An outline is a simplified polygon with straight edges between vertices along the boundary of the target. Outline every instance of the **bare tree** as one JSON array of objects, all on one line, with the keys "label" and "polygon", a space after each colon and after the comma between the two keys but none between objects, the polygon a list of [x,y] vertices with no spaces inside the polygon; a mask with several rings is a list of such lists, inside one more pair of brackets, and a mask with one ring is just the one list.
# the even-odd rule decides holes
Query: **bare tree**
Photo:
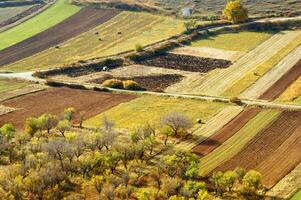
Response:
[{"label": "bare tree", "polygon": [[164,116],[161,120],[161,125],[169,127],[173,132],[173,135],[176,137],[181,136],[179,135],[183,136],[187,134],[188,129],[192,128],[193,125],[190,119],[182,113],[173,112]]}]

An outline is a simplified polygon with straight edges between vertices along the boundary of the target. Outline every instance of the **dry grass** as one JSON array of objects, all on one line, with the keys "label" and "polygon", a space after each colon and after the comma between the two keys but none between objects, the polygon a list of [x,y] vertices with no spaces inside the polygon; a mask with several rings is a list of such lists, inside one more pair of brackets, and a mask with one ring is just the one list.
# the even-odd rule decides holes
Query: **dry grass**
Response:
[{"label": "dry grass", "polygon": [[35,55],[15,63],[6,66],[2,69],[12,71],[21,71],[43,69],[68,64],[82,60],[111,55],[125,51],[134,49],[136,44],[147,45],[170,37],[183,31],[184,29],[183,22],[172,18],[153,15],[145,13],[131,12],[123,12],[107,22],[60,45],[60,49],[53,48],[46,50]]}]

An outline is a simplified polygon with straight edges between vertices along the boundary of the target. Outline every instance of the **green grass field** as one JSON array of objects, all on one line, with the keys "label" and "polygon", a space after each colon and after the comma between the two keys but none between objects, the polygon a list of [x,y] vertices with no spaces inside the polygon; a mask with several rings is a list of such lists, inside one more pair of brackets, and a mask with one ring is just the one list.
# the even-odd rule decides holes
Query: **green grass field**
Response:
[{"label": "green grass field", "polygon": [[2,93],[11,91],[23,88],[24,87],[25,87],[31,83],[29,83],[17,80],[8,79],[0,78],[0,94]]},{"label": "green grass field", "polygon": [[8,19],[13,17],[22,12],[30,8],[31,6],[32,8],[32,5],[26,6],[10,7],[0,8],[0,23]]},{"label": "green grass field", "polygon": [[194,123],[198,117],[205,121],[206,121],[215,114],[222,109],[225,105],[221,103],[205,102],[197,100],[186,99],[176,98],[158,97],[154,96],[143,96],[129,102],[121,104],[103,113],[92,118],[87,120],[85,123],[86,126],[96,126],[100,125],[103,118],[105,116],[109,119],[114,121],[116,126],[119,128],[133,128],[139,125],[147,123],[155,123],[159,122],[161,117],[168,113],[173,112],[178,112],[183,113],[193,120]]},{"label": "green grass field", "polygon": [[[172,18],[153,15],[147,13],[129,12],[123,12],[105,23],[88,32],[82,34],[60,45],[59,49],[52,48],[44,51],[18,62],[11,64],[1,69],[12,71],[21,71],[43,69],[55,66],[59,66],[72,63],[81,60],[90,59],[95,57],[106,56],[133,49],[135,48],[136,44],[147,45],[174,35],[179,33],[184,30],[183,22]],[[100,34],[96,36],[95,31]],[[121,35],[117,33],[121,31]]]},{"label": "green grass field", "polygon": [[46,10],[29,20],[15,27],[4,32],[0,33],[0,50],[8,47],[24,40],[51,27],[55,25],[74,14],[80,10],[80,7],[68,4],[68,0],[57,0],[59,1]]},{"label": "green grass field", "polygon": [[292,200],[300,200],[301,198],[301,190],[299,190],[289,199]]},{"label": "green grass field", "polygon": [[243,32],[231,33],[227,33],[223,34],[213,35],[206,39],[202,39],[194,42],[190,46],[197,47],[206,47],[222,49],[227,50],[236,51],[247,52],[253,49],[264,41],[266,40],[274,34],[273,32],[259,32],[245,31],[241,31]]},{"label": "green grass field", "polygon": [[202,176],[207,174],[226,161],[232,157],[237,153],[258,133],[271,122],[278,117],[281,112],[277,110],[266,110],[261,112],[256,116],[252,119],[241,129],[233,136],[222,144],[222,145],[206,156],[200,159],[201,165],[206,167],[201,167],[200,174]]}]

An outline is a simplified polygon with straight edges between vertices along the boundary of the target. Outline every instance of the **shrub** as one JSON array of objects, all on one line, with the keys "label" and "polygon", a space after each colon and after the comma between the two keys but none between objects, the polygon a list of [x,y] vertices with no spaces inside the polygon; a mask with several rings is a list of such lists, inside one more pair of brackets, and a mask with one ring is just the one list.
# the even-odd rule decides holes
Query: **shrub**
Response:
[{"label": "shrub", "polygon": [[117,79],[111,79],[104,81],[102,84],[102,86],[112,88],[120,89],[124,89],[123,82]]},{"label": "shrub", "polygon": [[226,19],[227,20],[231,21],[232,23],[236,23],[245,22],[248,18],[248,11],[242,4],[240,0],[229,0],[224,10],[223,11],[222,17]]},{"label": "shrub", "polygon": [[143,50],[143,46],[139,44],[136,44],[135,47],[136,52],[142,52]]},{"label": "shrub", "polygon": [[124,81],[123,84],[123,88],[127,90],[144,90],[138,83],[132,80],[126,80],[128,81]]},{"label": "shrub", "polygon": [[231,103],[240,104],[242,103],[241,99],[240,99],[237,97],[231,97],[230,100]]}]

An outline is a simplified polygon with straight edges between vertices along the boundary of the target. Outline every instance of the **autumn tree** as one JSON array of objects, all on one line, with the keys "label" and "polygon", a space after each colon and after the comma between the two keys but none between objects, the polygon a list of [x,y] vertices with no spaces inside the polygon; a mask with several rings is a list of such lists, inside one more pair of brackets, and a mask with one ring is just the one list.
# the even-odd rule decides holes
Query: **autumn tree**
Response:
[{"label": "autumn tree", "polygon": [[223,11],[222,17],[227,20],[232,22],[233,23],[238,23],[245,22],[247,19],[248,21],[248,10],[245,8],[240,0],[228,0],[227,4]]},{"label": "autumn tree", "polygon": [[172,135],[174,135],[176,137],[183,137],[187,136],[188,132],[189,129],[192,128],[193,125],[190,119],[182,113],[173,112],[164,116],[161,120],[161,124],[163,127],[165,126],[171,129],[172,131]]}]

